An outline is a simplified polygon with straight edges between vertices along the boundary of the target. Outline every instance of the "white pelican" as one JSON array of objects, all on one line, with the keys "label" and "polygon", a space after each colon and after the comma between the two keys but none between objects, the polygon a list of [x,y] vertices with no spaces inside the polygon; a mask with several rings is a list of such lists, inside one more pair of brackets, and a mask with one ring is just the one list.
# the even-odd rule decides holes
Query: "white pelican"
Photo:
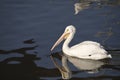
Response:
[{"label": "white pelican", "polygon": [[103,48],[104,47],[99,44],[99,43],[92,41],[84,41],[78,44],[71,47],[69,47],[69,44],[73,37],[76,31],[75,27],[72,25],[68,25],[70,26],[67,26],[63,34],[62,35],[56,42],[51,49],[51,51],[61,42],[65,39],[65,42],[63,43],[62,50],[64,53],[65,54],[70,56],[79,58],[88,59],[98,60],[106,58],[111,58],[113,57],[109,54],[107,54],[107,51]]}]

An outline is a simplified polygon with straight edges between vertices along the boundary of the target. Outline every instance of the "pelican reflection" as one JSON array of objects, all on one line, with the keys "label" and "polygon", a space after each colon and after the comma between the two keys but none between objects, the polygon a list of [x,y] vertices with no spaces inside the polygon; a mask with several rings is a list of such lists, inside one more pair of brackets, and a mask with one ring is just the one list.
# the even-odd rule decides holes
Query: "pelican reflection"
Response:
[{"label": "pelican reflection", "polygon": [[[53,55],[51,55],[51,58],[54,64],[59,70],[62,76],[62,79],[68,79],[72,78],[72,75],[74,75],[80,72],[80,71],[84,71],[88,73],[86,74],[89,74],[98,73],[103,65],[105,65],[109,63],[109,60],[92,60],[84,59],[73,57],[63,54],[62,56],[59,55],[60,58],[61,56],[61,61],[62,65],[59,65],[57,61],[54,59],[57,58]],[[73,72],[72,69],[70,69],[68,64],[69,62],[73,64],[75,68],[76,67],[78,69],[77,73],[71,73]],[[59,54],[61,54],[60,52]]]}]

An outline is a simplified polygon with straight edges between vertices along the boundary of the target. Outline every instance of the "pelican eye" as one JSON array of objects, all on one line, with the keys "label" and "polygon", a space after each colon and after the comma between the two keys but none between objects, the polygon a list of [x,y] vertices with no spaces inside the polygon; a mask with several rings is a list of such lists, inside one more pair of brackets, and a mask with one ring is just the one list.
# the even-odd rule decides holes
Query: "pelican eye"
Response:
[{"label": "pelican eye", "polygon": [[68,29],[65,31],[68,32],[70,30]]},{"label": "pelican eye", "polygon": [[87,55],[90,56],[92,55]]}]

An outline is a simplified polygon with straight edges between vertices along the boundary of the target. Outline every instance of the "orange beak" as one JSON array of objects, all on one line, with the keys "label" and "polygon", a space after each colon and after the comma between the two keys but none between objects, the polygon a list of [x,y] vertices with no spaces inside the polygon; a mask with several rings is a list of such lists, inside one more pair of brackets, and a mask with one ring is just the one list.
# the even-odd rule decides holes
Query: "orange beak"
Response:
[{"label": "orange beak", "polygon": [[51,51],[58,45],[65,39],[67,39],[67,37],[68,37],[70,33],[64,32],[61,37],[57,40],[55,44],[52,46]]}]

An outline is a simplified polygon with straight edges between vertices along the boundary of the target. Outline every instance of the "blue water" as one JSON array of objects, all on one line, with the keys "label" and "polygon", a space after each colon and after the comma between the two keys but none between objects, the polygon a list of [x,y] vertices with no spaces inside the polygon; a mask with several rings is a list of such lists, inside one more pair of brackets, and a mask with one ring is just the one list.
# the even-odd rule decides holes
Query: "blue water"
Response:
[{"label": "blue water", "polygon": [[[44,77],[41,79],[46,79],[50,80],[51,78],[56,80],[61,78],[60,72],[59,72],[51,61],[50,57],[49,56],[51,52],[50,49],[59,36],[62,34],[66,26],[70,25],[74,25],[76,27],[77,31],[74,38],[71,43],[71,46],[85,40],[91,40],[99,42],[103,45],[104,45],[107,50],[116,50],[117,48],[117,53],[111,52],[113,56],[112,62],[116,64],[119,69],[115,70],[111,70],[106,73],[109,77],[108,76],[108,80],[114,79],[118,79],[120,75],[119,68],[120,70],[119,61],[118,63],[120,55],[119,53],[120,45],[119,41],[120,41],[120,8],[120,1],[118,0],[103,0],[103,2],[96,1],[92,0],[88,0],[90,1],[90,6],[86,9],[84,9],[77,14],[75,16],[74,4],[76,3],[80,3],[81,0],[27,0],[1,0],[0,3],[0,37],[1,35],[0,42],[0,63],[2,72],[3,80],[7,79],[6,77],[14,79],[15,78],[26,79],[39,80],[41,76],[42,77]],[[62,43],[61,45],[57,47],[54,51],[55,52],[61,51],[61,49]],[[82,78],[81,73],[77,75],[77,79]],[[86,76],[85,78],[86,80],[90,77]],[[96,76],[95,77],[92,75],[94,79]],[[22,75],[20,74],[25,73]],[[85,75],[84,72],[83,75]],[[28,68],[27,70],[25,69]],[[112,73],[117,73],[115,74]],[[112,77],[109,76],[114,76]],[[105,79],[107,78],[102,78]]]}]

